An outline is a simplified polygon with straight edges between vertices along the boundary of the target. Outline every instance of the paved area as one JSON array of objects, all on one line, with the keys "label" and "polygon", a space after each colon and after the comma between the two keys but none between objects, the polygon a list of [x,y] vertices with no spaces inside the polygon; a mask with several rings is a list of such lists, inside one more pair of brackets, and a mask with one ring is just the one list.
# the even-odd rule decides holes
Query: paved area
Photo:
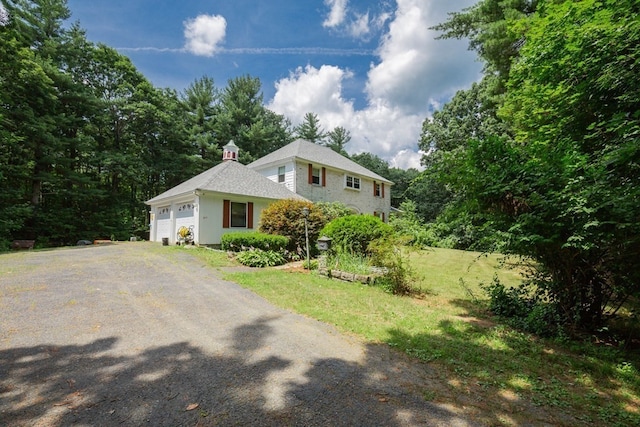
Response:
[{"label": "paved area", "polygon": [[473,425],[451,410],[425,401],[417,384],[421,382],[421,368],[383,346],[368,346],[321,323],[275,307],[253,293],[220,278],[220,274],[185,252],[159,250],[157,243],[129,242],[110,245],[0,254],[0,426],[156,426],[235,425],[356,426]]}]

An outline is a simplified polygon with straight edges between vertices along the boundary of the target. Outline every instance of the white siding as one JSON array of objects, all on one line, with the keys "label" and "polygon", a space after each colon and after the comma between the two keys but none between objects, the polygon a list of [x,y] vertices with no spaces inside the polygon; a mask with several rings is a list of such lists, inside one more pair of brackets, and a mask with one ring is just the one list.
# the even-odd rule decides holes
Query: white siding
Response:
[{"label": "white siding", "polygon": [[295,191],[295,171],[293,162],[290,162],[268,167],[261,169],[256,169],[257,172],[266,177],[272,181],[278,183],[278,171],[279,167],[284,166],[285,168],[285,182],[281,184],[287,186],[285,187],[291,191]]}]

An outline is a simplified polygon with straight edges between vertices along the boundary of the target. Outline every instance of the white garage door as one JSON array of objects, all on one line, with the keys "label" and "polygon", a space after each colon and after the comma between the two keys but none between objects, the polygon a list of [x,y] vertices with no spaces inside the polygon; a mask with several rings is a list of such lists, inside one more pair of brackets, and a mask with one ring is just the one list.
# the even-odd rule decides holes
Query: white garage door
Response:
[{"label": "white garage door", "polygon": [[183,226],[189,228],[194,227],[195,223],[195,207],[193,202],[187,202],[175,206],[176,227],[175,228],[176,232]]},{"label": "white garage door", "polygon": [[156,233],[156,241],[159,241],[163,238],[170,238],[171,229],[170,206],[158,208],[157,215],[157,220],[156,224],[157,228]]}]

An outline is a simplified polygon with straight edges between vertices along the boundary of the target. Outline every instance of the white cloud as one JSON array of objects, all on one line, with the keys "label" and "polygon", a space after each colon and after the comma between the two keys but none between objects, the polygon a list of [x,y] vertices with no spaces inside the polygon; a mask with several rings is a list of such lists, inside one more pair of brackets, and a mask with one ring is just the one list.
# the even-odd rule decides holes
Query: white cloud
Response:
[{"label": "white cloud", "polygon": [[398,8],[394,14],[381,14],[371,21],[367,15],[367,25],[372,24],[382,29],[389,19],[389,32],[381,40],[378,52],[380,62],[371,66],[367,76],[366,91],[368,103],[364,109],[356,110],[352,101],[343,98],[342,93],[343,80],[353,78],[353,72],[325,64],[319,68],[308,66],[296,70],[276,83],[276,93],[269,106],[272,110],[289,117],[294,125],[300,123],[305,113],[312,112],[317,114],[325,131],[341,125],[350,131],[352,139],[346,148],[349,153],[371,152],[388,161],[391,166],[404,168],[420,166],[421,153],[418,147],[422,123],[433,108],[452,96],[456,90],[467,87],[480,76],[481,65],[475,62],[474,54],[467,51],[466,41],[434,40],[437,35],[430,27],[445,20],[447,11],[456,11],[473,4],[475,0],[454,0],[447,2],[426,2],[422,0],[397,0]]},{"label": "white cloud", "polygon": [[186,39],[185,48],[187,51],[199,56],[212,56],[221,49],[220,45],[224,40],[226,33],[226,21],[224,17],[217,15],[200,15],[195,18],[185,21],[184,35]]},{"label": "white cloud", "polygon": [[342,125],[353,117],[354,108],[352,103],[342,98],[342,83],[343,79],[352,77],[352,72],[334,66],[324,65],[318,69],[309,65],[304,68],[300,67],[291,73],[289,77],[276,82],[276,94],[269,105],[270,109],[286,116],[295,124],[299,124],[306,113],[311,112],[316,113],[321,118],[323,126],[327,131],[338,125]]},{"label": "white cloud", "polygon": [[[480,65],[474,63],[474,55],[467,51],[467,42],[455,40],[435,40],[437,33],[429,28],[447,18],[438,2],[425,2],[421,0],[398,0],[398,7],[394,20],[390,23],[389,31],[382,40],[379,49],[380,62],[370,68],[366,91],[371,99],[382,98],[411,112],[424,111],[432,104],[444,96],[451,95],[479,77]],[[473,2],[467,0],[460,0],[446,3],[449,10],[459,10]]]},{"label": "white cloud", "polygon": [[[352,138],[346,149],[351,153],[371,152],[389,161],[393,166],[404,167],[418,167],[420,156],[412,153],[416,143],[424,116],[419,114],[409,115],[398,108],[390,107],[383,99],[371,104],[364,110],[355,110],[352,101],[342,98],[342,85],[344,80],[354,77],[352,73],[335,66],[323,65],[319,69],[309,65],[304,68],[300,67],[285,78],[276,83],[276,93],[268,108],[289,118],[295,126],[300,123],[306,113],[312,112],[318,115],[322,127],[328,131],[338,126],[344,127],[351,132]],[[400,150],[407,150],[406,154],[397,156]]]},{"label": "white cloud", "polygon": [[363,38],[370,33],[370,26],[369,13],[364,13],[366,14],[358,15],[356,13],[356,19],[350,23],[349,28],[349,33],[352,37],[357,38]]},{"label": "white cloud", "polygon": [[324,2],[330,9],[329,13],[323,23],[323,26],[329,28],[333,28],[338,26],[344,22],[346,16],[348,0],[325,0]]}]

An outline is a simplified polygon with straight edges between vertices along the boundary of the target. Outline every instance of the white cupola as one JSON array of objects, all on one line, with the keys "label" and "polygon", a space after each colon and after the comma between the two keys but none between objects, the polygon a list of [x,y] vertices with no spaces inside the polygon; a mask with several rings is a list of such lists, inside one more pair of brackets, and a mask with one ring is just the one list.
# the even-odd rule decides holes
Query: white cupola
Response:
[{"label": "white cupola", "polygon": [[230,140],[228,144],[223,147],[223,161],[231,160],[232,161],[238,161],[238,151],[239,149],[235,144],[233,140]]}]

